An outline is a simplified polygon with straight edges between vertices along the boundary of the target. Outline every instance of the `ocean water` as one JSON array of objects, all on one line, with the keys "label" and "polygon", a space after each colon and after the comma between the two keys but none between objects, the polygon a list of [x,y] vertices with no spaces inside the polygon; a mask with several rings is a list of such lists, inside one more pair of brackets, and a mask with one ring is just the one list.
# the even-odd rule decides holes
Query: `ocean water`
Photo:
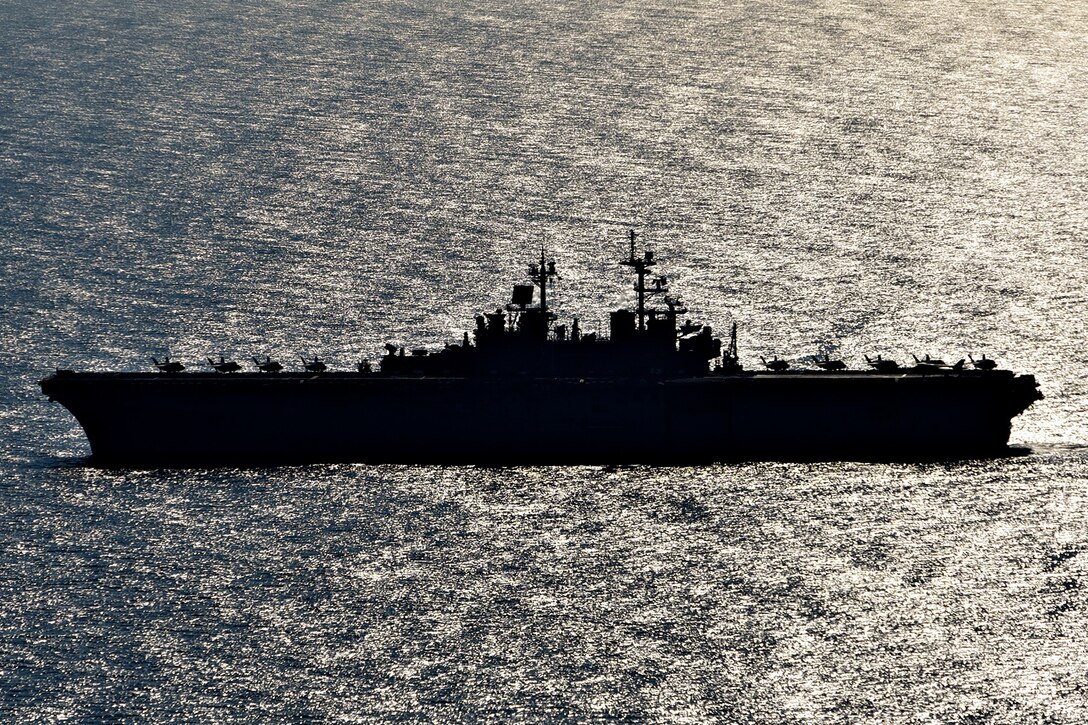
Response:
[{"label": "ocean water", "polygon": [[[0,685],[0,719],[11,722],[279,722],[1074,723],[1088,721],[1088,353],[1088,5],[1073,1],[719,2],[448,2],[9,0],[0,4]],[[990,357],[1039,379],[1045,398],[1014,422],[1012,443],[1032,448],[1025,457],[934,465],[770,464],[680,468],[469,468],[318,466],[261,470],[103,471],[87,465],[88,448],[75,419],[40,395],[35,383],[55,368],[139,370],[166,353],[195,366],[208,355],[319,355],[341,369],[378,356],[385,341],[418,348],[458,340],[476,313],[502,302],[542,243],[560,264],[555,303],[590,331],[630,294],[620,259],[628,227],[638,229],[696,318],[722,329],[738,321],[743,363],[774,354],[802,364],[824,350],[859,365],[864,354]],[[634,421],[630,434],[654,442],[654,420]],[[480,431],[480,443],[499,445],[511,431]]]}]

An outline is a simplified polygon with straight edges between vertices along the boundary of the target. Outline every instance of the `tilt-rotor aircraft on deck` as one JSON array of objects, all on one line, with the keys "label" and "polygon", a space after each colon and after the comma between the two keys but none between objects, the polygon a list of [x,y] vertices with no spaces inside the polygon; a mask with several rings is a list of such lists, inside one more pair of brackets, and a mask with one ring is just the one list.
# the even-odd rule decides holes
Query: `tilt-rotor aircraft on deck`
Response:
[{"label": "tilt-rotor aircraft on deck", "polygon": [[657,262],[649,250],[638,257],[632,230],[629,257],[621,262],[635,273],[636,307],[611,312],[608,338],[581,331],[578,320],[560,325],[548,305],[548,287],[557,271],[544,255],[528,268],[531,284],[515,284],[510,304],[478,317],[472,337],[434,352],[389,346],[376,370],[365,361],[353,372],[329,371],[319,359],[304,360],[303,372],[285,372],[274,359],[255,360],[259,372],[243,372],[222,357],[208,372],[187,372],[177,361],[154,361],[160,372],[114,373],[59,371],[40,382],[43,393],[71,411],[86,432],[95,465],[111,467],[172,467],[337,462],[510,465],[531,464],[689,464],[749,460],[943,460],[1007,455],[1011,420],[1041,397],[1034,377],[997,369],[992,359],[949,365],[927,358],[908,368],[876,356],[863,371],[825,357],[812,370],[795,370],[784,360],[765,361],[766,370],[745,372],[738,360],[735,323],[725,348],[708,327],[681,320],[686,311],[678,299],[668,296],[665,277],[648,275]]}]

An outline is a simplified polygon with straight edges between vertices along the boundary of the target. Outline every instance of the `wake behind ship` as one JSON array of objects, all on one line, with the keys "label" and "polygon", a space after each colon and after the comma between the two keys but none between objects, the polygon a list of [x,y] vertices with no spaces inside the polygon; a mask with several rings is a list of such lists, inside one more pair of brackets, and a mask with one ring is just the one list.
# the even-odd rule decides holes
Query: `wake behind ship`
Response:
[{"label": "wake behind ship", "polygon": [[868,370],[849,370],[841,360],[816,360],[816,369],[795,370],[782,360],[764,361],[767,370],[745,371],[738,360],[735,323],[725,346],[709,327],[687,321],[681,300],[669,295],[665,277],[648,275],[656,263],[652,252],[635,253],[635,233],[630,233],[630,256],[621,262],[635,273],[636,308],[612,311],[608,338],[580,330],[579,320],[560,325],[548,305],[548,290],[557,270],[544,256],[529,268],[530,284],[515,284],[510,303],[477,317],[473,336],[435,352],[387,346],[377,370],[362,362],[354,372],[332,372],[316,358],[300,372],[285,372],[275,360],[255,361],[259,372],[241,372],[237,362],[208,360],[211,372],[186,372],[178,362],[156,362],[158,373],[100,373],[60,370],[40,383],[43,393],[68,409],[85,429],[95,466],[172,467],[334,462],[378,462],[504,465],[529,464],[690,464],[744,460],[933,460],[999,456],[1007,453],[1011,419],[1042,397],[1033,376],[998,370],[991,359],[949,364],[927,358],[905,368],[880,357],[867,360]]}]

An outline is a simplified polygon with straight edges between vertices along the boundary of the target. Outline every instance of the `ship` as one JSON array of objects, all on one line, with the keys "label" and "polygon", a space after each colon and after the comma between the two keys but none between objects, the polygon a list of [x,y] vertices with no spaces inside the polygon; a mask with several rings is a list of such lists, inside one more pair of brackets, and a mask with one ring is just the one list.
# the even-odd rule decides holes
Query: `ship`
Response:
[{"label": "ship", "polygon": [[905,366],[877,354],[858,370],[826,355],[805,368],[774,357],[756,370],[745,369],[738,356],[736,322],[723,341],[709,326],[690,321],[682,299],[669,294],[668,277],[654,273],[658,262],[648,249],[636,254],[636,234],[632,229],[624,265],[634,274],[634,306],[609,312],[607,334],[582,331],[578,318],[561,325],[547,300],[558,271],[542,249],[524,281],[513,285],[510,301],[476,317],[474,330],[441,350],[405,349],[389,343],[377,366],[363,360],[351,371],[333,371],[317,356],[290,372],[277,360],[253,358],[254,371],[221,357],[200,371],[188,371],[180,361],[153,359],[156,372],[80,372],[60,369],[40,382],[42,393],[71,412],[86,433],[93,465],[107,467],[215,467],[347,462],[458,465],[694,465],[740,461],[922,461],[1008,456],[1011,421],[1042,397],[1034,376],[1001,369],[987,356],[949,364],[927,356]]}]

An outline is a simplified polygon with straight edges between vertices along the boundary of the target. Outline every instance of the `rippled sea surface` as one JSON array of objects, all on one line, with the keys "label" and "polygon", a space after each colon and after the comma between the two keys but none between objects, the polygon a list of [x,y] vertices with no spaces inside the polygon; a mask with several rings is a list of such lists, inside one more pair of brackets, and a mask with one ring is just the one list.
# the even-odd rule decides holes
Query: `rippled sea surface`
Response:
[{"label": "rippled sea surface", "polygon": [[[1088,720],[1088,180],[1088,4],[1070,1],[810,2],[445,2],[8,0],[0,6],[0,720],[15,722],[411,722],[1076,723]],[[459,339],[475,313],[502,302],[541,242],[559,261],[558,308],[591,329],[630,294],[619,260],[627,227],[639,228],[696,317],[722,329],[737,320],[744,364],[775,354],[800,363],[825,350],[858,365],[863,354],[987,355],[1038,377],[1046,398],[1014,422],[1013,443],[1033,449],[1021,458],[936,465],[770,464],[687,468],[458,468],[323,466],[261,470],[103,471],[87,466],[88,449],[76,421],[35,387],[54,368],[146,370],[148,356],[170,354],[194,366],[207,355],[321,355],[338,368],[378,355],[384,342],[421,348]],[[631,434],[654,444],[654,420],[632,421]],[[479,431],[481,445],[499,445],[513,431]]]}]

